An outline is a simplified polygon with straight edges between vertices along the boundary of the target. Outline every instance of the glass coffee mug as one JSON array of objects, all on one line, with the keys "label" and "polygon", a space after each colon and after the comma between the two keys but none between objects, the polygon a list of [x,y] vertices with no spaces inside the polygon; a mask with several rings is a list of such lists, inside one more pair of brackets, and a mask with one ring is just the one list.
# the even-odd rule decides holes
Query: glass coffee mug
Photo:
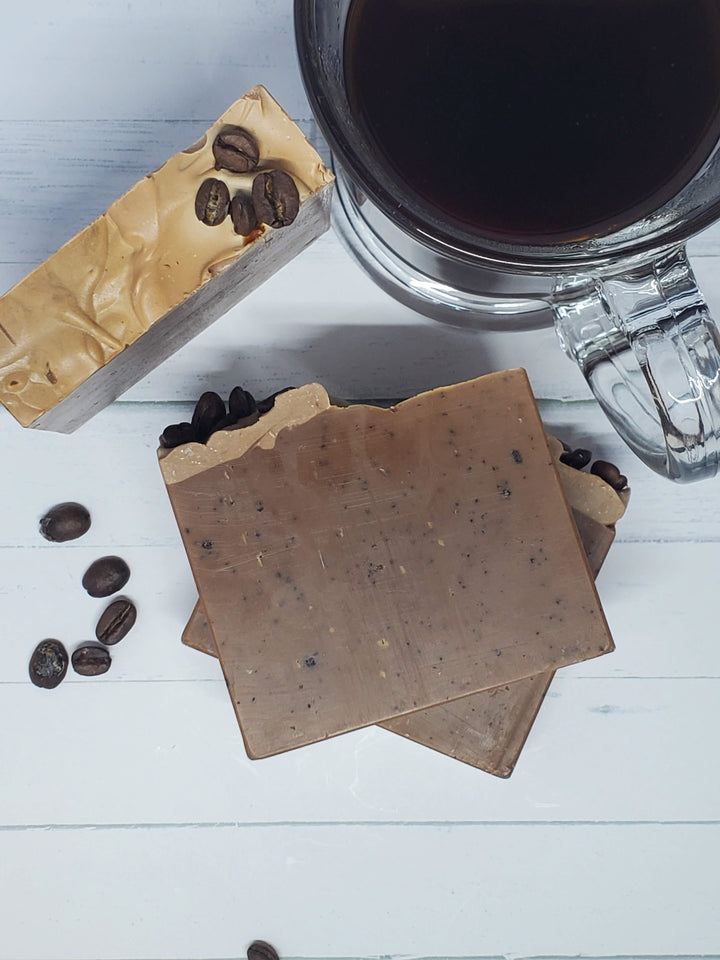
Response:
[{"label": "glass coffee mug", "polygon": [[[690,135],[697,141],[681,149],[673,180],[656,171],[658,186],[650,198],[626,202],[624,213],[593,231],[569,224],[564,237],[550,224],[544,234],[540,219],[554,214],[537,207],[534,223],[503,229],[488,215],[488,224],[466,222],[448,205],[435,204],[385,152],[348,92],[346,23],[352,0],[295,0],[295,31],[301,71],[312,110],[331,149],[338,184],[332,219],[337,233],[372,278],[396,299],[437,320],[488,329],[527,330],[548,324],[551,310],[562,347],[578,364],[600,406],[631,449],[654,471],[682,483],[715,476],[720,469],[720,337],[693,276],[684,248],[685,241],[720,216],[720,0],[662,0],[668,10],[675,3],[678,16],[667,19],[673,38],[654,37],[648,47],[664,57],[663,41],[694,46],[668,61],[668,91],[686,98],[697,89],[710,90],[706,113],[690,132],[674,130],[671,103],[664,118],[663,136],[673,145]],[[546,18],[580,10],[581,20],[595,7],[606,15],[610,5],[637,19],[617,32],[632,44],[655,23],[653,0],[548,0],[509,4],[504,0],[383,0],[353,0],[389,15],[407,5],[407,29],[427,31],[433,57],[447,23],[430,32],[428,19],[449,8],[451,17],[473,8],[472,16],[513,7],[514,31],[523,5],[531,16],[544,11],[545,22],[529,23],[525,34],[536,37],[536,47],[555,41],[557,22],[549,32]],[[512,158],[506,137],[496,134],[484,157],[497,166],[490,191],[499,218],[510,201],[498,180],[507,166],[512,187]],[[374,28],[379,66],[374,86],[393,83],[392,72],[382,68],[403,49],[405,38],[390,25]],[[622,156],[633,136],[641,153],[647,137],[636,115],[626,121],[616,154]],[[599,74],[599,94],[605,95],[608,77],[618,75],[617,65],[589,63],[588,70]],[[711,71],[717,62],[716,92],[706,76],[695,76],[699,42]],[[504,48],[492,31],[509,28],[497,18],[487,28],[487,57]],[[573,23],[579,42],[592,44],[598,23]],[[544,190],[543,171],[532,192],[527,188],[522,204],[529,209]],[[455,60],[463,58],[461,31],[474,32],[460,24],[452,41]],[[594,103],[581,116],[587,129],[601,121]],[[641,69],[655,84],[665,64],[646,63]],[[407,110],[432,111],[426,89]],[[572,200],[574,168],[571,155],[564,174]],[[692,82],[688,94],[677,80],[685,66]],[[482,105],[470,121],[485,135]],[[585,142],[602,146],[613,126]],[[616,189],[633,189],[618,167]],[[585,183],[584,198],[595,203],[595,183]],[[624,96],[618,88],[613,108],[622,113]],[[516,33],[507,40],[512,50],[523,49]],[[539,80],[552,70],[550,50]],[[483,54],[473,41],[474,70]],[[617,155],[610,150],[601,165],[611,166]],[[537,129],[524,132],[528,142],[542,135]],[[535,50],[532,68],[537,71],[542,50]],[[627,87],[631,91],[644,79],[640,73]],[[446,149],[429,138],[427,150]],[[649,171],[658,151],[648,150]],[[526,113],[531,120],[537,112],[530,102]],[[574,50],[572,33],[562,39]],[[565,102],[573,91],[554,96]],[[688,113],[678,105],[678,121]],[[553,163],[562,156],[556,145]],[[397,114],[399,130],[406,120]],[[553,127],[543,135],[556,137]]]}]

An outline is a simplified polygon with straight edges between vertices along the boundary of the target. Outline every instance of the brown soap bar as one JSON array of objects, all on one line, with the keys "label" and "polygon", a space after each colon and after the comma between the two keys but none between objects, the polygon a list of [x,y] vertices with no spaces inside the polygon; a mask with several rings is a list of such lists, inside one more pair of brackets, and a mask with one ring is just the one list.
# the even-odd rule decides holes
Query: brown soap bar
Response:
[{"label": "brown soap bar", "polygon": [[[137,183],[104,213],[0,299],[0,401],[22,425],[69,433],[109,403],[278,270],[328,228],[333,177],[299,129],[263,87],[257,86],[230,107],[198,142]],[[286,216],[277,229],[259,222],[246,237],[236,232],[232,216],[226,215],[208,181],[218,183],[226,199],[250,198],[255,177],[274,171],[283,173],[283,210],[292,206],[293,220]],[[257,145],[257,166],[238,148]],[[294,184],[298,195],[285,201]]]},{"label": "brown soap bar", "polygon": [[[537,677],[524,679],[421,711],[383,722],[380,726],[499,777],[509,777],[514,769],[554,674],[550,672]],[[615,536],[614,527],[609,527],[586,515],[572,511],[593,574],[597,576]],[[217,648],[202,605],[198,601],[183,632],[182,642],[199,651],[217,657]]]},{"label": "brown soap bar", "polygon": [[250,756],[265,756],[608,652],[613,646],[580,541],[561,488],[526,374],[517,369],[422,394],[387,410],[363,405],[333,408],[317,384],[279,395],[273,409],[277,428],[263,434],[262,420],[244,430],[213,435],[206,447],[193,444],[164,453],[160,464]]}]

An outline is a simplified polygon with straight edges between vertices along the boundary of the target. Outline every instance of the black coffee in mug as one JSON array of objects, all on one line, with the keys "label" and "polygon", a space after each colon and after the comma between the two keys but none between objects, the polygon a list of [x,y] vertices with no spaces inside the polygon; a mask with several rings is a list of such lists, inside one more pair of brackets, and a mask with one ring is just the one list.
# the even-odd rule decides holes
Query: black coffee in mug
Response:
[{"label": "black coffee in mug", "polygon": [[704,164],[720,134],[720,0],[352,0],[345,29],[344,72],[349,105],[386,173],[386,187],[406,192],[414,209],[465,234],[519,244],[553,244],[604,235],[643,218],[673,198]]}]

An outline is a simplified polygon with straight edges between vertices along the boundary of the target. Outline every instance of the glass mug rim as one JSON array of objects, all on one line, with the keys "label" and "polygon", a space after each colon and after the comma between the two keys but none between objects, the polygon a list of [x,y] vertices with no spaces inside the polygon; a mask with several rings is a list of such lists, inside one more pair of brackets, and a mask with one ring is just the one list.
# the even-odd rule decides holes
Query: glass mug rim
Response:
[{"label": "glass mug rim", "polygon": [[[366,141],[363,131],[355,127],[351,117],[344,118],[336,100],[336,85],[330,80],[322,49],[315,41],[315,10],[320,0],[294,0],[294,17],[296,48],[304,87],[312,112],[336,162],[360,191],[401,229],[440,254],[468,263],[477,263],[502,272],[521,272],[538,274],[561,273],[602,268],[626,260],[636,261],[653,257],[660,251],[678,246],[714,223],[720,215],[720,193],[713,202],[700,203],[691,215],[662,216],[682,193],[700,180],[713,163],[720,164],[720,135],[716,137],[705,161],[674,197],[651,214],[618,231],[571,243],[538,245],[502,243],[470,233],[454,232],[441,222],[412,211],[413,197],[405,204],[394,190],[382,183],[383,172],[374,161],[372,146],[363,151],[351,142],[348,127],[352,125],[357,141]],[[342,79],[342,45],[341,41],[332,58],[339,65],[338,76]],[[338,24],[340,42],[345,32],[343,22]],[[640,234],[632,230],[644,224],[645,228]],[[344,0],[345,11],[352,0]],[[344,97],[344,83],[341,79],[341,88]]]}]

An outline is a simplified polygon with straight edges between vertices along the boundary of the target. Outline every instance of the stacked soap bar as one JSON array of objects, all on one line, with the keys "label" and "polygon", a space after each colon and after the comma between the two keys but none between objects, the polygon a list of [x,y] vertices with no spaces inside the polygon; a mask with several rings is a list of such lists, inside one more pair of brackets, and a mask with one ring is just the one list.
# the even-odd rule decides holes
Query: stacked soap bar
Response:
[{"label": "stacked soap bar", "polygon": [[264,281],[328,228],[333,177],[301,132],[263,87],[257,86],[230,107],[196,144],[176,155],[129,190],[104,213],[0,299],[0,402],[25,426],[70,432],[105,406]]},{"label": "stacked soap bar", "polygon": [[210,436],[206,444],[191,442],[160,451],[160,464],[198,587],[205,622],[222,665],[249,755],[263,757],[366,725],[430,716],[440,704],[469,702],[477,694],[610,651],[612,645],[585,554],[524,371],[509,371],[429,392],[387,409],[364,405],[334,406],[321,386],[312,385],[280,394],[270,410]]}]

